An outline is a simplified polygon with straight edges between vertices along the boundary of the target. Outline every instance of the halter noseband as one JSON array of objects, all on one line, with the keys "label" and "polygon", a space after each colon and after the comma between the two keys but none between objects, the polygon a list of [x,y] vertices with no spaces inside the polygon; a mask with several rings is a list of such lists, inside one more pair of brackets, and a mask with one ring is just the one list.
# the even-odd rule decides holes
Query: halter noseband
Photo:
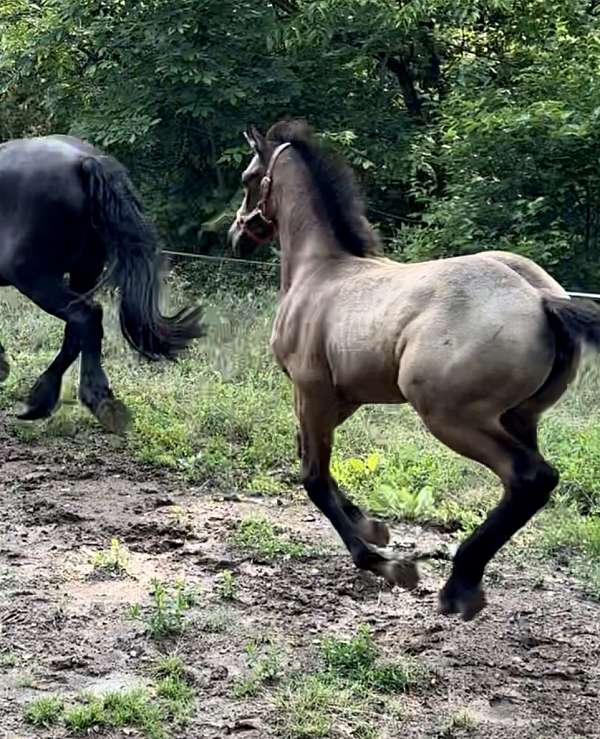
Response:
[{"label": "halter noseband", "polygon": [[[284,150],[292,145],[288,142],[277,145],[270,159],[266,172],[261,181],[260,186],[260,197],[256,207],[248,214],[244,216],[237,215],[237,224],[243,234],[247,236],[258,245],[271,240],[276,230],[276,221],[267,216],[267,205],[271,192],[273,171],[276,163],[279,157]],[[261,229],[266,229],[266,233],[262,234],[256,233],[252,228],[260,225]]]}]

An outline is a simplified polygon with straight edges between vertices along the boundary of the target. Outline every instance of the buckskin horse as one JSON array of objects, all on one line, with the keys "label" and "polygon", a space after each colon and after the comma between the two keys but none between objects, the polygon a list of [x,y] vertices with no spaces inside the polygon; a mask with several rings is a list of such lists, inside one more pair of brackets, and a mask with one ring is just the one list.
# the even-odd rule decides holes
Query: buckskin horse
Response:
[{"label": "buckskin horse", "polygon": [[270,343],[278,363],[293,382],[303,484],[311,500],[332,523],[359,568],[372,571],[392,583],[413,589],[419,580],[415,560],[397,558],[385,548],[389,542],[388,526],[367,516],[339,490],[329,468],[335,428],[366,403],[410,403],[433,435],[453,450],[490,468],[500,479],[505,491],[498,505],[456,551],[450,576],[439,594],[439,612],[471,619],[487,604],[481,583],[486,565],[498,551],[548,500],[559,479],[556,470],[542,457],[536,440],[540,415],[559,400],[577,371],[584,341],[600,349],[600,311],[593,303],[571,300],[559,284],[531,260],[505,252],[487,252],[429,262],[400,264],[380,256],[376,238],[365,216],[365,206],[349,168],[315,142],[307,123],[285,120],[274,125],[265,136],[251,125],[245,134],[254,154],[243,174],[244,198],[228,234],[235,253],[245,255],[262,241],[277,237],[280,243],[281,291]]},{"label": "buckskin horse", "polygon": [[[164,317],[159,310],[161,291],[161,255],[157,232],[147,220],[125,169],[119,162],[76,138],[59,135],[10,141],[0,144],[0,286],[12,285],[48,313],[63,320],[65,325],[62,347],[53,361],[34,384],[20,418],[30,420],[48,417],[58,403],[63,374],[81,353],[80,399],[109,431],[120,432],[127,426],[129,415],[123,403],[114,397],[101,365],[102,307],[91,298],[95,289],[104,284],[117,288],[120,294],[120,325],[125,339],[140,354],[150,359],[173,358],[195,338],[201,336],[200,307],[187,307],[171,317]],[[9,369],[4,348],[0,345],[0,381],[6,379]]]}]

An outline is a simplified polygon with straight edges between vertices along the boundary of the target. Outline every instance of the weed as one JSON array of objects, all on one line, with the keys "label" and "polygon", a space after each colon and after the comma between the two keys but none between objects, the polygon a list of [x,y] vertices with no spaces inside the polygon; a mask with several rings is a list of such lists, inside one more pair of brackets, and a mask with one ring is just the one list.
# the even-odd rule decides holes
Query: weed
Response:
[{"label": "weed", "polygon": [[86,697],[82,704],[73,706],[67,709],[64,714],[64,722],[66,727],[72,731],[78,733],[87,733],[95,727],[102,727],[107,726],[107,717],[101,699],[93,697]]},{"label": "weed", "polygon": [[156,694],[162,701],[169,715],[179,721],[185,720],[191,713],[196,696],[195,691],[181,675],[168,675],[156,683]]},{"label": "weed", "polygon": [[195,590],[187,588],[183,582],[177,582],[171,587],[154,578],[152,582],[151,602],[148,608],[144,611],[140,604],[133,604],[129,610],[130,617],[143,622],[147,633],[152,639],[158,639],[183,633],[188,623],[188,611],[197,601],[197,594]]},{"label": "weed", "polygon": [[127,549],[118,539],[114,538],[111,542],[110,548],[106,550],[95,552],[91,557],[91,562],[95,571],[106,573],[119,576],[126,574],[129,561],[129,553]]},{"label": "weed", "polygon": [[181,678],[185,673],[185,666],[182,659],[176,654],[168,654],[160,657],[157,662],[154,669],[154,674],[158,677],[166,677]]},{"label": "weed", "polygon": [[306,549],[303,544],[277,534],[271,522],[265,518],[254,518],[250,517],[241,521],[233,541],[238,547],[266,560],[272,560],[278,556],[301,557],[306,554]]},{"label": "weed", "polygon": [[0,654],[0,668],[7,669],[15,667],[18,663],[17,657],[14,653],[10,652],[4,652]]},{"label": "weed", "polygon": [[223,600],[233,600],[236,598],[237,590],[237,585],[234,574],[230,570],[226,569],[220,573],[217,589],[220,596]]},{"label": "weed", "polygon": [[333,683],[321,675],[306,675],[288,683],[277,695],[277,703],[281,734],[286,739],[319,739],[333,736],[335,731],[335,736],[361,736],[361,729],[368,730],[363,720],[365,709],[364,703],[348,688]]},{"label": "weed", "polygon": [[63,702],[58,696],[46,696],[38,698],[27,705],[24,711],[24,718],[26,722],[38,727],[42,727],[47,728],[59,722],[61,718],[63,709]]},{"label": "weed", "polygon": [[35,685],[35,681],[32,675],[25,673],[21,673],[16,677],[15,682],[16,687],[22,689],[33,688]]},{"label": "weed", "polygon": [[163,716],[160,706],[153,702],[148,691],[140,688],[130,690],[111,692],[99,697],[92,695],[81,695],[79,705],[72,706],[65,711],[63,719],[66,727],[75,733],[87,733],[97,728],[137,727],[150,739],[166,739],[167,735],[163,725]]},{"label": "weed", "polygon": [[455,736],[455,732],[470,732],[474,730],[477,724],[476,718],[466,707],[457,711],[449,717],[448,721],[443,725],[439,734],[440,738],[448,737],[448,739]]},{"label": "weed", "polygon": [[270,644],[266,654],[259,656],[255,642],[250,642],[245,648],[248,673],[237,681],[234,687],[234,695],[239,698],[256,696],[261,688],[267,684],[273,684],[279,680],[283,674],[281,664],[280,656],[275,646]]},{"label": "weed", "polygon": [[231,621],[231,617],[229,613],[223,609],[218,609],[204,613],[201,617],[199,623],[202,630],[206,632],[215,634],[225,632],[229,626]]},{"label": "weed", "polygon": [[413,660],[406,658],[392,662],[380,662],[378,651],[369,628],[361,625],[356,636],[349,640],[343,640],[333,637],[322,639],[320,649],[327,671],[331,679],[338,680],[369,690],[373,690],[382,693],[404,692],[418,685],[423,679],[423,669]]}]

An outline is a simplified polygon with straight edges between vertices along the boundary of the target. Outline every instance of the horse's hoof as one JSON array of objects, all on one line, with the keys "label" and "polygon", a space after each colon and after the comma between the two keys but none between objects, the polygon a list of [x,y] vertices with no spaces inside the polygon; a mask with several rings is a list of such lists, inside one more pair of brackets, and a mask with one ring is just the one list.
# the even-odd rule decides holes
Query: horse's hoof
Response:
[{"label": "horse's hoof", "polygon": [[114,398],[104,398],[98,405],[94,412],[94,414],[105,430],[111,433],[120,435],[124,433],[130,425],[131,417],[129,410],[121,401]]},{"label": "horse's hoof", "polygon": [[390,532],[388,527],[385,523],[375,519],[366,519],[361,524],[360,529],[360,533],[363,538],[370,543],[382,548],[386,548],[389,543],[390,539]]},{"label": "horse's hoof", "polygon": [[481,611],[486,607],[487,603],[485,594],[480,584],[473,587],[466,587],[455,582],[449,581],[439,594],[439,601],[438,612],[443,615],[459,614],[463,621],[470,621]]},{"label": "horse's hoof", "polygon": [[5,357],[3,352],[0,356],[0,383],[5,381],[9,375],[10,371],[10,366],[8,362]]},{"label": "horse's hoof", "polygon": [[21,420],[37,420],[50,417],[58,404],[60,396],[60,382],[57,383],[53,377],[45,373],[38,378],[21,409],[16,415]]},{"label": "horse's hoof", "polygon": [[28,421],[33,421],[43,419],[49,417],[50,413],[44,408],[32,406],[27,403],[21,404],[21,408],[15,415],[19,420]]},{"label": "horse's hoof", "polygon": [[418,569],[414,561],[406,559],[399,560],[391,559],[382,563],[378,571],[390,585],[394,586],[396,585],[410,591],[414,590],[418,586],[420,579]]}]

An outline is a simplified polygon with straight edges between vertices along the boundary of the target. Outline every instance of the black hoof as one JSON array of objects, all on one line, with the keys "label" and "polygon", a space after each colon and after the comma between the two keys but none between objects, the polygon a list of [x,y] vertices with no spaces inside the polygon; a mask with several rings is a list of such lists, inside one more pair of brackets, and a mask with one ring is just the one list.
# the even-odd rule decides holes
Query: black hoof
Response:
[{"label": "black hoof", "polygon": [[96,417],[101,424],[109,433],[118,434],[123,434],[129,426],[131,421],[131,416],[129,410],[121,401],[114,398],[104,398],[97,406],[93,412]]},{"label": "black hoof", "polygon": [[4,382],[8,378],[10,371],[10,366],[4,354],[5,353],[0,353],[0,383]]},{"label": "black hoof", "polygon": [[364,544],[362,549],[355,558],[355,565],[361,569],[370,571],[382,577],[392,586],[398,585],[408,590],[414,590],[417,586],[420,579],[416,563],[412,560],[395,558],[385,552],[380,552],[368,544]]},{"label": "black hoof", "polygon": [[60,395],[60,385],[53,380],[46,377],[42,376],[36,382],[24,406],[23,410],[17,413],[17,417],[22,420],[36,420],[49,417],[57,406]]},{"label": "black hoof", "polygon": [[396,585],[410,591],[415,590],[419,584],[420,578],[417,566],[413,560],[404,559],[402,560],[390,560],[383,563],[379,568],[379,572],[390,585]]},{"label": "black hoof", "polygon": [[486,607],[487,603],[485,595],[480,583],[474,586],[466,586],[451,578],[450,579],[439,594],[439,605],[438,610],[440,614],[444,615],[459,614],[464,621],[470,621],[482,610]]},{"label": "black hoof", "polygon": [[366,540],[366,541],[379,547],[385,548],[389,544],[390,538],[390,532],[388,526],[384,523],[375,519],[364,519],[359,525],[360,536]]}]

